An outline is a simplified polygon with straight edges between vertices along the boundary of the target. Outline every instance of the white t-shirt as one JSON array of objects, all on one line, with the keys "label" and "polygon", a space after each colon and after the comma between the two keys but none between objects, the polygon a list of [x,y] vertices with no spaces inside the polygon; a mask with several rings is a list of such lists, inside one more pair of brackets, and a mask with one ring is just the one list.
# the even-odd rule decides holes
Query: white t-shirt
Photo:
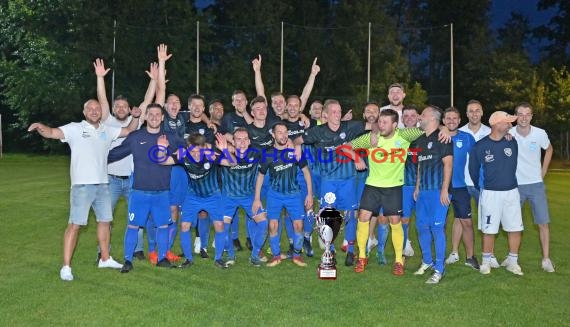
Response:
[{"label": "white t-shirt", "polygon": [[79,123],[70,123],[59,128],[63,133],[65,138],[60,141],[69,143],[71,151],[71,156],[70,173],[72,185],[83,184],[101,184],[108,183],[107,168],[107,158],[112,141],[120,135],[121,129],[100,124],[98,129],[84,120]]},{"label": "white t-shirt", "polygon": [[[128,155],[128,156],[118,161],[108,164],[108,174],[118,176],[130,176],[134,168],[133,160],[132,155]],[[113,115],[109,115],[107,119],[103,123],[108,126],[121,128],[122,127],[127,127],[130,123],[133,117],[129,115],[125,121],[120,121],[115,117]],[[125,138],[121,137],[122,138],[118,138],[111,143],[110,150],[122,144]]]},{"label": "white t-shirt", "polygon": [[516,140],[518,144],[518,158],[516,174],[518,184],[523,185],[543,182],[542,174],[541,149],[545,150],[550,146],[550,142],[546,132],[542,129],[531,125],[529,134],[525,136],[520,135],[514,126],[509,132]]},{"label": "white t-shirt", "polygon": [[[483,124],[482,124],[477,132],[473,132],[469,127],[469,123],[459,128],[459,130],[468,133],[474,137],[476,142],[477,142],[483,138],[491,133],[491,128]],[[474,184],[470,176],[468,168],[469,162],[469,153],[467,156],[467,161],[465,169],[465,182],[467,186],[474,186]]]},{"label": "white t-shirt", "polygon": [[402,117],[402,110],[398,110],[394,108],[390,105],[387,105],[380,108],[380,111],[382,111],[386,109],[392,109],[398,113],[398,128],[402,129],[405,128]]}]

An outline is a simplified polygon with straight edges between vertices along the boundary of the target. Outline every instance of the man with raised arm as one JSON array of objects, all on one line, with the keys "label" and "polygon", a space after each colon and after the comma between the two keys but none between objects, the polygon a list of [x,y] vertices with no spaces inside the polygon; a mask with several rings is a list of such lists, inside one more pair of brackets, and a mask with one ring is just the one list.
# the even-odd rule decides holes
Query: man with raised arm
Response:
[{"label": "man with raised arm", "polygon": [[[301,94],[300,99],[301,104],[299,110],[300,113],[307,126],[305,127],[309,127],[308,118],[302,114],[313,88],[316,77],[320,71],[320,68],[317,63],[317,58],[315,57],[312,65],[310,74]],[[274,118],[277,117],[283,119],[287,118],[286,105],[285,96],[280,92],[274,92],[271,96],[271,104],[268,108],[268,117]],[[252,66],[254,71],[256,92],[258,96],[262,96],[267,99],[261,73],[261,69],[262,59],[260,55],[252,61]]]},{"label": "man with raised arm", "polygon": [[63,266],[60,271],[60,278],[65,281],[70,281],[74,279],[71,267],[71,262],[77,241],[80,227],[87,225],[90,208],[93,207],[97,221],[97,236],[101,253],[101,258],[98,263],[98,268],[111,268],[120,269],[124,266],[115,261],[109,254],[110,224],[113,219],[107,171],[107,157],[112,141],[120,137],[125,137],[138,126],[140,115],[140,109],[133,110],[133,119],[128,128],[116,128],[101,124],[102,110],[98,101],[91,99],[84,104],[83,114],[85,118],[82,122],[69,124],[56,128],[52,128],[41,123],[32,123],[27,131],[37,131],[43,138],[58,139],[69,144],[71,151],[70,173],[71,177],[70,208],[70,215],[68,225],[64,234],[63,255]]},{"label": "man with raised arm", "polygon": [[[108,126],[117,127],[125,127],[129,125],[132,119],[130,106],[126,98],[120,95],[115,98],[113,102],[113,115],[109,115],[109,104],[107,97],[104,78],[110,69],[105,69],[104,62],[102,59],[97,59],[94,63],[95,73],[97,77],[97,96],[102,108],[102,122]],[[131,188],[131,181],[130,177],[133,169],[132,156],[129,156],[119,161],[108,165],[109,184],[111,195],[111,201],[112,209],[114,212],[116,204],[121,196],[128,200]],[[143,101],[139,106],[141,113],[141,117],[139,120],[139,128],[144,120],[147,105],[153,101],[156,91],[156,82],[158,78],[158,63],[151,63],[149,71],[146,72],[150,79]],[[135,250],[135,257],[144,261],[145,258],[143,250],[143,229],[139,229],[137,246]],[[111,149],[115,148],[123,142],[124,138],[118,138],[112,142]],[[100,257],[100,249],[98,255]]]}]

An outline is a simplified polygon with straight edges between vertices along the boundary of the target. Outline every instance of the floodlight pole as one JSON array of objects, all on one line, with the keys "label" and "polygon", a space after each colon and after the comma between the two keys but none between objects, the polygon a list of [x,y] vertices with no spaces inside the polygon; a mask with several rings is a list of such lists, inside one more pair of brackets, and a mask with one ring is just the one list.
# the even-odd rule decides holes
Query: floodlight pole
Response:
[{"label": "floodlight pole", "polygon": [[451,23],[450,26],[450,62],[451,60],[450,69],[450,106],[453,107],[454,105],[454,42],[453,27],[453,23]]},{"label": "floodlight pole", "polygon": [[367,102],[371,101],[370,100],[370,86],[371,82],[370,78],[371,64],[371,22],[369,22],[368,29],[368,49],[367,68]]},{"label": "floodlight pole", "polygon": [[113,48],[112,65],[113,69],[112,70],[112,90],[111,98],[113,102],[115,98],[114,93],[115,95],[115,63],[116,43],[116,29],[117,23],[115,18],[114,22],[113,31]]},{"label": "floodlight pole", "polygon": [[199,89],[199,73],[200,67],[199,58],[199,47],[200,43],[199,40],[200,35],[199,30],[200,30],[199,21],[197,21],[196,40],[196,62],[197,66],[196,71],[196,94],[200,94]]},{"label": "floodlight pole", "polygon": [[284,24],[282,20],[281,25],[281,40],[280,59],[280,92],[283,92],[283,68],[284,48]]}]

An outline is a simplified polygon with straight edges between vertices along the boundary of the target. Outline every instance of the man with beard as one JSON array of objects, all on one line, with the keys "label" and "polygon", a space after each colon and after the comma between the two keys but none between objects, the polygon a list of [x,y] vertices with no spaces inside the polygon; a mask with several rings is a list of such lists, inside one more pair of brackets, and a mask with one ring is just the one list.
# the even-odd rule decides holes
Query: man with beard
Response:
[{"label": "man with beard", "polygon": [[450,264],[459,261],[459,245],[461,238],[465,246],[466,258],[465,265],[472,267],[474,269],[479,270],[479,264],[477,259],[474,255],[474,237],[471,210],[471,198],[468,192],[465,182],[464,168],[467,163],[468,154],[476,143],[474,137],[467,133],[457,129],[461,120],[459,111],[454,107],[450,107],[445,110],[443,120],[444,124],[449,130],[452,136],[453,148],[453,168],[450,192],[455,219],[453,225],[461,224],[462,228],[462,234],[452,234],[452,251],[445,263]]},{"label": "man with beard", "polygon": [[[267,261],[266,257],[262,256],[263,252],[261,250],[266,237],[268,224],[265,212],[261,208],[259,212],[251,212],[255,191],[255,180],[257,176],[261,155],[263,149],[250,147],[250,139],[248,130],[240,127],[234,131],[233,139],[236,155],[236,165],[222,167],[222,184],[223,214],[225,223],[232,222],[232,229],[234,228],[233,221],[238,217],[234,214],[240,207],[246,212],[247,228],[252,248],[252,252],[250,258],[250,262],[254,267],[259,267],[263,261]],[[258,97],[252,100],[251,106],[254,120],[260,117],[258,105],[263,104],[265,107],[265,99]],[[236,257],[233,253],[233,244],[230,244],[228,251],[228,258]],[[259,102],[254,102],[258,98],[263,101]]]},{"label": "man with beard", "polygon": [[[261,190],[266,174],[269,174],[269,188],[267,196],[267,215],[269,222],[270,245],[273,257],[267,266],[272,267],[278,265],[286,256],[281,256],[280,245],[280,240],[278,232],[280,215],[283,208],[287,210],[289,219],[293,220],[294,234],[294,252],[292,260],[294,264],[303,267],[307,265],[300,256],[303,242],[303,220],[306,210],[313,207],[313,199],[311,177],[305,160],[296,161],[294,150],[287,148],[289,137],[287,128],[284,123],[278,123],[273,126],[273,133],[275,141],[273,152],[262,157],[262,161],[256,182],[255,197],[251,211],[257,214],[262,206],[261,199]],[[297,179],[297,169],[302,170],[308,190],[304,201]]]},{"label": "man with beard", "polygon": [[387,95],[389,102],[389,104],[385,106],[380,108],[380,111],[387,109],[391,109],[395,110],[398,114],[398,128],[404,128],[403,119],[402,121],[403,107],[404,107],[403,102],[406,96],[406,94],[403,85],[399,83],[394,83],[389,86]]},{"label": "man with beard", "polygon": [[[417,141],[417,147],[422,150],[418,157],[418,173],[414,197],[417,201],[416,214],[416,224],[420,246],[422,253],[422,263],[420,267],[414,274],[423,275],[428,268],[434,267],[435,273],[425,282],[430,285],[439,283],[444,273],[444,265],[446,244],[445,225],[450,198],[448,192],[451,180],[453,159],[453,148],[451,144],[445,144],[438,140],[436,132],[440,125],[442,114],[440,109],[434,106],[428,106],[422,112],[420,119],[420,126],[426,132]],[[431,252],[433,239],[435,243],[435,265]]]},{"label": "man with beard", "polygon": [[159,165],[161,157],[157,155],[157,140],[162,135],[167,135],[170,139],[170,143],[176,146],[183,144],[181,139],[170,133],[165,132],[161,125],[164,117],[162,107],[158,104],[150,104],[147,109],[146,127],[132,133],[124,140],[122,144],[109,152],[109,162],[114,162],[132,154],[134,166],[132,189],[128,203],[128,214],[129,220],[125,235],[124,248],[125,263],[121,272],[127,273],[133,270],[132,259],[137,240],[138,229],[147,226],[148,215],[152,216],[153,224],[157,229],[156,233],[157,253],[157,267],[174,267],[166,256],[168,250],[169,238],[168,226],[172,223],[169,207],[169,196],[171,167]]},{"label": "man with beard", "polygon": [[419,137],[424,133],[418,128],[401,130],[397,128],[399,114],[391,109],[386,109],[381,112],[377,123],[379,132],[375,135],[368,133],[352,141],[351,145],[355,148],[368,150],[368,161],[370,170],[360,203],[357,231],[357,240],[359,251],[359,257],[354,270],[358,273],[363,272],[367,264],[366,251],[366,245],[369,238],[369,223],[371,216],[378,216],[380,209],[389,222],[392,232],[392,241],[395,252],[395,263],[393,269],[393,275],[400,276],[404,274],[404,270],[402,254],[403,246],[403,231],[400,219],[402,212],[402,189],[406,152],[411,142]]},{"label": "man with beard", "polygon": [[[126,98],[120,95],[115,98],[113,102],[113,116],[109,111],[109,104],[107,97],[104,78],[110,70],[105,68],[103,59],[97,59],[94,63],[95,73],[97,77],[97,92],[98,100],[102,108],[102,122],[108,126],[117,127],[127,127],[130,123],[132,119],[130,106]],[[111,204],[113,212],[121,195],[128,201],[132,183],[130,178],[133,170],[132,156],[129,156],[119,161],[108,165],[109,185],[111,196]],[[154,98],[156,91],[156,85],[158,77],[158,63],[151,63],[149,71],[145,72],[151,78],[143,101],[139,106],[141,113],[141,117],[139,120],[139,125],[143,123],[147,105],[151,103]],[[137,246],[135,250],[135,257],[141,260],[145,259],[143,248],[143,229],[139,229]],[[118,138],[112,142],[111,149],[115,148],[123,142],[124,138]],[[100,249],[98,249],[98,261],[100,256]]]}]

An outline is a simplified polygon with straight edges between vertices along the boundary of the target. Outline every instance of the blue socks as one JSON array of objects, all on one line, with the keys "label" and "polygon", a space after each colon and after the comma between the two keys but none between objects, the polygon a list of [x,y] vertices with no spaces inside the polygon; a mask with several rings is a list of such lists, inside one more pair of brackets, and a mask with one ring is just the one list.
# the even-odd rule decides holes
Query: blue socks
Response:
[{"label": "blue socks", "polygon": [[355,211],[353,210],[348,210],[345,219],[346,219],[345,232],[345,239],[346,239],[348,243],[348,247],[347,252],[354,253],[354,245],[356,237],[356,233],[357,221],[355,217]]},{"label": "blue socks", "polygon": [[235,250],[233,244],[233,239],[230,238],[230,230],[232,226],[232,223],[224,223],[224,230],[226,237],[225,244],[225,248],[228,252],[228,257],[231,258],[235,258]]},{"label": "blue socks", "polygon": [[168,249],[168,227],[164,227],[162,228],[157,228],[156,239],[157,246],[158,250],[158,262],[159,262],[166,257],[166,253]]},{"label": "blue socks", "polygon": [[[445,233],[444,229],[443,224],[436,226],[431,226],[431,231],[433,235],[435,242],[435,270],[443,275],[444,272],[444,264],[445,256],[446,242]],[[431,248],[431,243],[430,246]]]},{"label": "blue socks", "polygon": [[428,225],[421,225],[415,224],[418,232],[418,237],[422,254],[422,259],[423,263],[428,264],[433,264],[433,259],[431,251],[432,241],[432,235],[430,229]]},{"label": "blue socks", "polygon": [[176,236],[177,230],[177,221],[174,221],[173,223],[168,226],[168,238],[169,236],[168,243],[168,247],[169,251],[172,247]]},{"label": "blue socks", "polygon": [[228,238],[227,234],[224,229],[224,231],[217,232],[216,230],[215,235],[214,241],[215,247],[215,260],[221,260],[226,240],[226,238]]},{"label": "blue socks", "polygon": [[280,249],[279,239],[280,241],[279,233],[278,235],[272,236],[269,237],[269,241],[272,254],[275,258],[275,256],[279,256],[281,254]]},{"label": "blue socks", "polygon": [[252,221],[255,225],[253,225],[255,232],[252,239],[252,257],[258,258],[266,237],[268,228],[268,221],[266,220],[256,223]]},{"label": "blue socks", "polygon": [[138,232],[139,227],[127,227],[125,232],[124,245],[124,257],[126,261],[132,261],[133,257],[134,250],[137,244]]},{"label": "blue socks", "polygon": [[384,253],[385,247],[387,241],[388,235],[388,224],[383,224],[379,222],[378,221],[377,228],[378,251]]},{"label": "blue socks", "polygon": [[[208,246],[210,230],[210,217],[208,216],[205,218],[198,218],[198,226],[197,226],[200,237],[201,244],[201,248],[207,248]],[[223,244],[222,242],[221,248],[223,251]],[[218,246],[217,243],[216,246]]]},{"label": "blue socks", "polygon": [[187,230],[189,231],[181,231],[180,236],[180,244],[185,257],[192,262],[193,258],[192,247],[191,230]]},{"label": "blue socks", "polygon": [[148,252],[152,252],[156,250],[156,228],[152,219],[150,217],[147,219],[146,226],[148,245]]}]

